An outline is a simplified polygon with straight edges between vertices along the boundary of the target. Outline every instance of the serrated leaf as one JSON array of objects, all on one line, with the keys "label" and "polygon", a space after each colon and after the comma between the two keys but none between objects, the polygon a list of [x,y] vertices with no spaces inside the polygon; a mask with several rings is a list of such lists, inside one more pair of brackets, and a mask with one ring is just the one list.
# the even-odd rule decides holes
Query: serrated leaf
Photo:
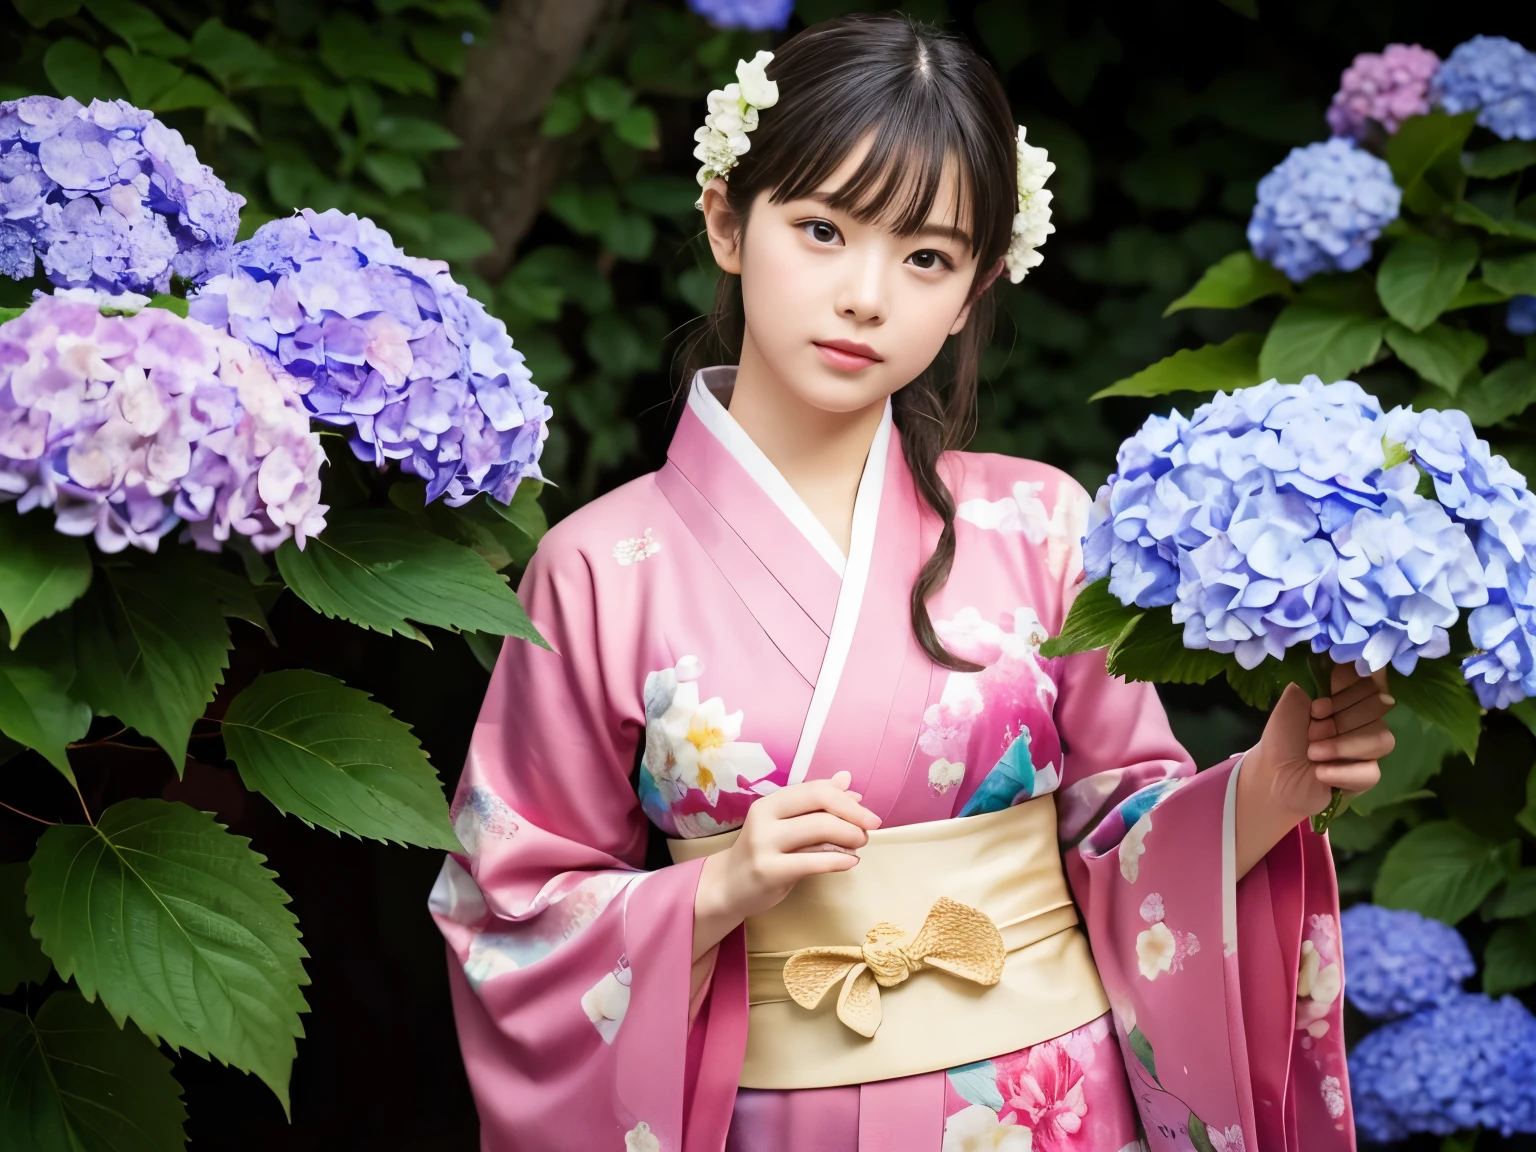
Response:
[{"label": "serrated leaf", "polygon": [[1536,914],[1536,867],[1524,867],[1511,876],[1493,911],[1494,918],[1505,919],[1522,918]]},{"label": "serrated leaf", "polygon": [[131,1018],[147,1036],[256,1074],[276,1093],[287,1112],[289,1079],[306,1004],[299,987],[309,981],[301,965],[305,954],[288,897],[246,838],[235,836],[211,817],[185,805],[156,799],[129,799],[106,808],[95,825],[54,825],[43,834],[31,863],[27,905],[43,948],[63,978],[73,978],[87,998],[99,998],[116,1021]]},{"label": "serrated leaf", "polygon": [[1536,294],[1536,251],[1518,255],[1501,257],[1487,257],[1482,262],[1483,279],[1485,283],[1496,290],[1510,296],[1526,294]]},{"label": "serrated leaf", "polygon": [[1419,332],[1435,321],[1459,293],[1479,258],[1479,247],[1470,237],[1456,236],[1444,241],[1414,235],[1398,241],[1387,254],[1377,274],[1377,293],[1389,316],[1412,331]]},{"label": "serrated leaf", "polygon": [[1155,1083],[1160,1083],[1156,1071],[1154,1051],[1150,1042],[1143,1032],[1137,1027],[1133,1026],[1130,1030],[1127,1038],[1133,1053]]},{"label": "serrated leaf", "polygon": [[322,674],[305,670],[286,670],[262,675],[231,702],[222,726],[226,748],[247,787],[261,793],[280,810],[313,825],[359,837],[458,851],[439,777],[410,728],[365,693]]},{"label": "serrated leaf", "polygon": [[0,507],[0,610],[10,631],[10,647],[15,649],[31,626],[69,607],[87,591],[93,575],[87,544],[81,538],[65,536],[55,531],[47,512],[26,516],[18,515],[12,506]]},{"label": "serrated leaf", "polygon": [[1536,922],[1526,920],[1500,925],[1489,939],[1483,955],[1482,988],[1486,994],[1497,997],[1507,993],[1520,991],[1536,983]]},{"label": "serrated leaf", "polygon": [[119,1028],[104,1009],[69,989],[53,993],[33,1017],[0,1009],[0,1152],[38,1152],[49,1148],[70,1152],[164,1152],[185,1147],[184,1123],[187,1116],[170,1062],[137,1028]]},{"label": "serrated leaf", "polygon": [[1131,376],[1120,380],[1089,397],[1094,400],[1112,396],[1153,396],[1182,391],[1203,392],[1230,391],[1260,383],[1259,354],[1265,338],[1257,333],[1239,333],[1222,343],[1178,351]]},{"label": "serrated leaf", "polygon": [[66,745],[85,736],[91,721],[91,708],[72,692],[74,672],[66,652],[47,653],[47,659],[32,656],[39,646],[33,643],[27,653],[0,649],[0,733],[38,752],[72,783],[75,779],[67,757]]},{"label": "serrated leaf", "polygon": [[1536,363],[1525,359],[1512,359],[1498,366],[1474,386],[1466,388],[1458,397],[1458,405],[1468,416],[1474,425],[1491,426],[1521,413],[1536,401]]},{"label": "serrated leaf", "polygon": [[1389,691],[1398,704],[1417,713],[1421,719],[1441,727],[1470,759],[1475,760],[1481,728],[1482,709],[1472,689],[1463,676],[1456,658],[1419,661],[1412,675],[1405,677],[1392,668],[1388,675]]},{"label": "serrated leaf", "polygon": [[1223,309],[1239,308],[1270,295],[1291,295],[1292,286],[1288,278],[1271,264],[1256,257],[1247,249],[1230,254],[1206,270],[1198,282],[1187,292],[1170,303],[1163,313],[1165,317],[1179,311],[1192,308]]},{"label": "serrated leaf", "polygon": [[1425,720],[1412,710],[1406,707],[1393,709],[1385,719],[1395,738],[1395,749],[1380,761],[1381,778],[1378,784],[1352,801],[1350,809],[1363,817],[1401,801],[1419,790],[1440,771],[1443,761],[1454,749],[1454,742],[1447,730]]},{"label": "serrated leaf", "polygon": [[47,979],[53,967],[30,932],[31,922],[26,910],[25,890],[29,869],[27,862],[0,865],[0,995],[7,995],[23,984],[40,984]]},{"label": "serrated leaf", "polygon": [[1465,181],[1460,159],[1462,149],[1476,119],[1476,111],[1452,116],[1435,110],[1427,115],[1411,117],[1400,125],[1398,131],[1388,138],[1385,152],[1396,185],[1403,190],[1405,204],[1420,214],[1428,215],[1438,211],[1448,202],[1456,200]]},{"label": "serrated leaf", "polygon": [[1296,383],[1309,374],[1317,374],[1325,383],[1348,378],[1360,368],[1372,362],[1379,352],[1386,322],[1384,318],[1298,300],[1282,310],[1266,337],[1259,356],[1258,374],[1261,380],[1276,379],[1283,383]]},{"label": "serrated leaf", "polygon": [[1385,329],[1385,340],[1399,360],[1412,369],[1424,380],[1445,390],[1454,396],[1467,376],[1475,369],[1488,347],[1487,339],[1479,333],[1436,322],[1418,333],[1393,321]]},{"label": "serrated leaf", "polygon": [[1182,627],[1173,623],[1168,609],[1161,608],[1148,611],[1119,635],[1110,648],[1107,658],[1107,668],[1111,675],[1134,681],[1201,684],[1220,674],[1235,661],[1232,657],[1202,649],[1192,649],[1184,647]]},{"label": "serrated leaf", "polygon": [[133,567],[110,567],[99,570],[92,589],[75,610],[76,691],[100,714],[111,715],[158,743],[171,758],[179,774],[184,765],[190,732],[221,682],[232,644],[224,608],[214,590],[204,581],[189,575],[184,567],[198,561],[169,557],[137,558]]},{"label": "serrated leaf", "polygon": [[1284,660],[1264,659],[1254,669],[1244,669],[1233,659],[1226,668],[1226,676],[1229,684],[1243,701],[1251,707],[1267,711],[1289,683],[1297,683],[1310,692],[1314,685],[1314,678],[1303,646],[1294,646],[1287,650]]},{"label": "serrated leaf", "polygon": [[401,514],[382,511],[349,511],[333,515],[326,531],[311,540],[302,553],[290,540],[277,551],[278,567],[291,590],[322,615],[341,618],[386,634],[397,633],[425,640],[417,624],[516,636],[545,646],[507,582],[471,550],[416,527]]},{"label": "serrated leaf", "polygon": [[1045,641],[1040,650],[1041,656],[1055,658],[1106,647],[1111,644],[1141,617],[1143,610],[1133,604],[1125,605],[1109,591],[1109,576],[1085,585],[1073,601],[1059,634]]},{"label": "serrated leaf", "polygon": [[1466,157],[1466,169],[1469,175],[1483,179],[1497,179],[1536,164],[1536,142],[1515,140],[1496,145],[1470,154]]},{"label": "serrated leaf", "polygon": [[523,480],[519,484],[510,503],[505,505],[493,500],[487,495],[481,503],[488,509],[507,521],[518,533],[521,545],[513,551],[514,562],[522,566],[527,563],[548,528],[547,516],[539,501],[544,486],[537,481]]},{"label": "serrated leaf", "polygon": [[1424,823],[1406,833],[1386,854],[1376,880],[1372,897],[1377,904],[1392,908],[1406,908],[1453,925],[1476,910],[1509,873],[1508,848],[1483,838],[1455,821],[1441,820]]}]

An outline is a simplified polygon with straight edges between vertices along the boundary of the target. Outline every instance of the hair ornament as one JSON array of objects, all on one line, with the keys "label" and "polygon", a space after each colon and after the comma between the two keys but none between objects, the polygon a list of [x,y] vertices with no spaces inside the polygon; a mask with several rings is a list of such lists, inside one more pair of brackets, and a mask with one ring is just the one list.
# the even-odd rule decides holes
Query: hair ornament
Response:
[{"label": "hair ornament", "polygon": [[[777,83],[766,78],[766,68],[773,58],[772,52],[758,51],[752,61],[738,60],[736,71],[737,81],[710,93],[707,100],[708,112],[703,126],[696,131],[694,156],[703,163],[696,177],[701,188],[717,177],[725,178],[751,146],[747,134],[758,127],[760,111],[775,106],[779,96]],[[702,209],[702,198],[694,206]]]},{"label": "hair ornament", "polygon": [[1017,166],[1018,208],[1013,221],[1011,242],[1004,259],[1010,282],[1020,284],[1029,270],[1043,262],[1038,249],[1055,229],[1051,222],[1050,204],[1053,194],[1044,188],[1045,181],[1055,172],[1055,164],[1049,161],[1046,149],[1026,144],[1026,128],[1019,125],[1017,136]]}]

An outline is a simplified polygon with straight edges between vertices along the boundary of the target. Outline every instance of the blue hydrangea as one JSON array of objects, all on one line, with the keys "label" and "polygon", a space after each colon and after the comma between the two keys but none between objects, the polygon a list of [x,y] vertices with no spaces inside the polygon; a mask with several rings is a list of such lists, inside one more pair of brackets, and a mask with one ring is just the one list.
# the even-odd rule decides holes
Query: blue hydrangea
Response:
[{"label": "blue hydrangea", "polygon": [[717,27],[724,29],[738,29],[754,31],[771,31],[785,29],[794,10],[794,0],[688,0],[689,7]]},{"label": "blue hydrangea", "polygon": [[1152,418],[1119,450],[1117,471],[1101,489],[1091,512],[1083,556],[1090,580],[1109,575],[1109,589],[1123,602],[1149,608],[1170,605],[1186,646],[1231,654],[1246,669],[1299,643],[1370,672],[1391,665],[1406,675],[1420,659],[1444,656],[1460,609],[1488,603],[1484,573],[1466,529],[1436,502],[1415,494],[1419,473],[1408,461],[1387,460],[1387,420],[1377,400],[1350,380],[1327,385],[1311,375],[1295,386],[1271,382],[1215,397],[1186,420],[1180,413]]},{"label": "blue hydrangea", "polygon": [[1386,162],[1346,138],[1339,137],[1295,149],[1259,182],[1256,203],[1246,234],[1254,254],[1272,264],[1298,283],[1317,273],[1355,270],[1370,260],[1372,244],[1384,227],[1398,217],[1401,196]]},{"label": "blue hydrangea", "polygon": [[427,480],[427,497],[458,505],[482,491],[509,503],[522,477],[540,478],[538,463],[551,412],[503,325],[451,278],[446,263],[407,256],[373,221],[332,210],[320,214],[308,209],[295,216],[270,222],[233,250],[231,272],[212,278],[189,302],[190,315],[248,342],[308,385],[303,401],[321,422],[351,429],[351,445],[358,458],[382,466],[393,460]]},{"label": "blue hydrangea", "polygon": [[1507,328],[1511,333],[1524,336],[1536,334],[1536,295],[1523,295],[1512,298],[1507,307],[1505,322]]},{"label": "blue hydrangea", "polygon": [[1474,1127],[1495,1130],[1506,1136],[1536,1132],[1536,1018],[1512,995],[1496,1001],[1484,995],[1463,993],[1443,1005],[1382,1026],[1361,1039],[1348,1059],[1357,1131],[1368,1141],[1386,1143],[1424,1132],[1443,1135]]},{"label": "blue hydrangea", "polygon": [[1433,96],[1442,108],[1451,113],[1478,111],[1477,123],[1504,139],[1536,140],[1536,55],[1518,43],[1503,37],[1478,35],[1458,46],[1444,61],[1433,83]]},{"label": "blue hydrangea", "polygon": [[1455,928],[1408,910],[1394,910],[1363,903],[1346,910],[1340,919],[1348,998],[1366,1016],[1380,1020],[1391,1019],[1445,1003],[1461,994],[1460,983],[1476,973],[1476,965],[1463,937]]},{"label": "blue hydrangea", "polygon": [[0,273],[22,280],[33,275],[39,258],[46,276],[57,286],[147,293],[168,291],[173,273],[197,282],[223,269],[237,232],[243,198],[229,191],[177,132],[124,101],[94,101],[86,108],[73,99],[35,96],[0,103]]}]

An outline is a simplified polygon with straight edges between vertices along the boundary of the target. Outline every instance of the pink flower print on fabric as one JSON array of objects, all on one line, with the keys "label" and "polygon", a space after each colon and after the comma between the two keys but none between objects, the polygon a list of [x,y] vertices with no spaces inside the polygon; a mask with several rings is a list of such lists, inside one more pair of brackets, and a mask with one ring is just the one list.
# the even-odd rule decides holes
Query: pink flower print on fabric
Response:
[{"label": "pink flower print on fabric", "polygon": [[661,551],[661,544],[653,538],[653,530],[648,526],[639,537],[630,538],[618,541],[613,547],[612,552],[613,557],[620,566],[627,566],[641,562]]},{"label": "pink flower print on fabric", "polygon": [[1175,931],[1166,924],[1164,902],[1161,893],[1152,893],[1143,900],[1139,910],[1142,920],[1150,926],[1136,937],[1136,948],[1138,967],[1142,977],[1151,981],[1166,973],[1174,973],[1182,970],[1184,959],[1200,952],[1200,943],[1194,933]]},{"label": "pink flower print on fabric", "polygon": [[498,796],[483,786],[473,785],[457,799],[449,813],[455,834],[466,852],[472,856],[480,853],[483,842],[489,838],[507,840],[515,835],[519,826],[509,806]]},{"label": "pink flower print on fabric", "polygon": [[1011,1113],[1032,1130],[1035,1152],[1051,1152],[1068,1147],[1068,1140],[1081,1129],[1088,1107],[1084,1092],[1085,1068],[1058,1043],[1046,1042],[1032,1047],[1023,1053],[999,1061],[999,1088],[1004,1100],[1004,1120]]},{"label": "pink flower print on fabric", "polygon": [[475,989],[489,979],[536,964],[585,932],[616,897],[647,874],[617,872],[567,873],[550,880],[525,910],[496,908],[497,917],[489,920],[498,930],[475,933],[469,942],[463,970]]},{"label": "pink flower print on fabric", "polygon": [[628,1011],[632,973],[625,956],[621,956],[613,970],[605,975],[581,997],[581,1007],[604,1041],[611,1045]]},{"label": "pink flower print on fabric", "polygon": [[1207,1136],[1215,1152],[1246,1152],[1243,1134],[1241,1127],[1235,1124],[1223,1129],[1211,1127],[1207,1129]]}]

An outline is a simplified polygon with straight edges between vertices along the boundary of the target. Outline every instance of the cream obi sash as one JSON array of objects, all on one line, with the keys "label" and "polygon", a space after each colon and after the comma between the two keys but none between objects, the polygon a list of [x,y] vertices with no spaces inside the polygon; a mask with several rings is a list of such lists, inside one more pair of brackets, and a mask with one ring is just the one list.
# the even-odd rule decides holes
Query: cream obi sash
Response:
[{"label": "cream obi sash", "polygon": [[[746,921],[750,1016],[741,1087],[791,1089],[863,1083],[945,1069],[1008,1053],[1069,1032],[1109,1010],[1065,880],[1059,855],[1054,797],[1047,795],[995,813],[874,830],[850,872],[814,876],[800,882],[781,904]],[[705,838],[668,841],[676,863],[709,855],[730,846],[737,831]]]}]

